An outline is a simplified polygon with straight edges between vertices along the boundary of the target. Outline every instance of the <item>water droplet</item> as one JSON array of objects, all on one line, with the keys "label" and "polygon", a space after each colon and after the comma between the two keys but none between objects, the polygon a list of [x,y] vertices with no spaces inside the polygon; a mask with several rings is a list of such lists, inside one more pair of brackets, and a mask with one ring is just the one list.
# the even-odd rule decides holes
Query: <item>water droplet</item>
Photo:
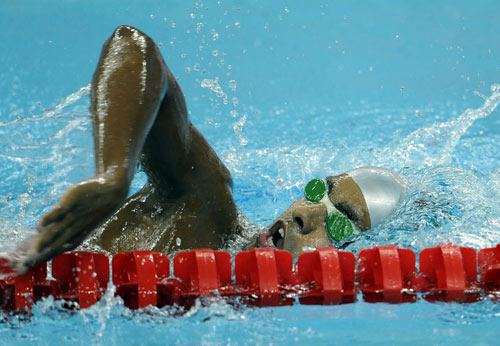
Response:
[{"label": "water droplet", "polygon": [[180,246],[182,241],[181,240],[178,236],[176,239],[176,245],[179,246]]},{"label": "water droplet", "polygon": [[240,28],[241,24],[240,22],[235,22],[234,25],[235,27]]},{"label": "water droplet", "polygon": [[190,67],[186,67],[185,70],[186,73],[190,73],[191,70]]},{"label": "water droplet", "polygon": [[190,17],[194,19],[195,17],[196,19],[196,16],[193,12],[192,14],[191,12]]},{"label": "water droplet", "polygon": [[150,17],[151,19],[155,19],[156,16],[154,14],[150,14]]},{"label": "water droplet", "polygon": [[212,54],[214,57],[218,56],[218,51],[217,50],[213,50],[212,53]]},{"label": "water droplet", "polygon": [[215,40],[217,40],[219,38],[219,34],[213,29],[210,31],[212,35],[212,39]]},{"label": "water droplet", "polygon": [[233,106],[237,107],[239,103],[237,98],[235,97],[232,98]]},{"label": "water droplet", "polygon": [[235,110],[231,110],[230,113],[231,117],[235,118],[238,117],[239,113]]},{"label": "water droplet", "polygon": [[[230,80],[228,84],[228,85],[234,93],[236,91],[237,85],[236,81],[234,80]],[[230,64],[228,67],[229,69]]]}]

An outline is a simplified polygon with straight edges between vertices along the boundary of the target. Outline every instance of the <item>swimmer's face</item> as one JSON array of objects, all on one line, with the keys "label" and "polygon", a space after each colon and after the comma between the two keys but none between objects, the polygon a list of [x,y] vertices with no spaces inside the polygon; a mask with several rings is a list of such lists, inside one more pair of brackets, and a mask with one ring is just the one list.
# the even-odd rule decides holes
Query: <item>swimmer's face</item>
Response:
[{"label": "swimmer's face", "polygon": [[293,202],[292,205],[259,236],[259,245],[262,247],[273,247],[289,251],[293,257],[297,257],[303,252],[311,248],[321,247],[330,245],[332,242],[328,235],[326,227],[327,209],[323,204],[310,202],[303,198]]}]

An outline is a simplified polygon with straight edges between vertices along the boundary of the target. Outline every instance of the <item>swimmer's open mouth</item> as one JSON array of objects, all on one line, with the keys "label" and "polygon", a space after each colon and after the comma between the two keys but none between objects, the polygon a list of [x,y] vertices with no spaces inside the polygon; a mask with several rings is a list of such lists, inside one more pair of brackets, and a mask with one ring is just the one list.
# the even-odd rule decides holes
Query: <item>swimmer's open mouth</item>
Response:
[{"label": "swimmer's open mouth", "polygon": [[274,247],[279,249],[283,249],[284,244],[284,240],[286,232],[286,227],[287,229],[286,223],[281,220],[279,220],[272,224],[269,229],[263,232],[259,236],[259,243],[260,247]]}]

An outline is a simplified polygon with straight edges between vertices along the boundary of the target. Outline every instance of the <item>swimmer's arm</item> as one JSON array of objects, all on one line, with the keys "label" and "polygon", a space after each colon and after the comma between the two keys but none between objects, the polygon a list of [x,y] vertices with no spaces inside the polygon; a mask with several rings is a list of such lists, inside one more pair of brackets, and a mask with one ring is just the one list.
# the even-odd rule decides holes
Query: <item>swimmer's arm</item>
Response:
[{"label": "swimmer's arm", "polygon": [[119,27],[105,44],[92,82],[91,105],[95,143],[96,176],[73,185],[63,196],[57,205],[42,218],[38,226],[39,235],[24,244],[20,251],[24,252],[12,263],[19,272],[24,272],[30,267],[77,247],[89,234],[112,214],[125,200],[144,141],[154,121],[156,113],[167,88],[167,77],[166,67],[157,48],[149,37],[130,27]]},{"label": "swimmer's arm", "polygon": [[123,26],[117,29],[109,40],[104,44],[101,56],[92,81],[91,106],[95,145],[96,175],[114,180],[127,187],[127,192],[146,138],[154,121],[163,97],[167,88],[167,68],[156,45],[150,38],[136,29]]}]

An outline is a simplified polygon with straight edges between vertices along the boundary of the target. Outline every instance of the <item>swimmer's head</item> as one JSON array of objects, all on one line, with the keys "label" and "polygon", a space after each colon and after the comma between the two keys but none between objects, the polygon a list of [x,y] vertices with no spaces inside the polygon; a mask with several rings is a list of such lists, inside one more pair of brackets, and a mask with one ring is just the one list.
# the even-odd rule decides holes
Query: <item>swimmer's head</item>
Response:
[{"label": "swimmer's head", "polygon": [[328,185],[324,179],[314,179],[306,185],[304,196],[307,197],[294,201],[290,207],[259,236],[259,245],[263,247],[274,247],[291,252],[294,257],[298,256],[303,252],[309,249],[330,245],[334,241],[338,241],[353,234],[356,229],[352,222],[335,208],[329,198],[328,193]]}]

